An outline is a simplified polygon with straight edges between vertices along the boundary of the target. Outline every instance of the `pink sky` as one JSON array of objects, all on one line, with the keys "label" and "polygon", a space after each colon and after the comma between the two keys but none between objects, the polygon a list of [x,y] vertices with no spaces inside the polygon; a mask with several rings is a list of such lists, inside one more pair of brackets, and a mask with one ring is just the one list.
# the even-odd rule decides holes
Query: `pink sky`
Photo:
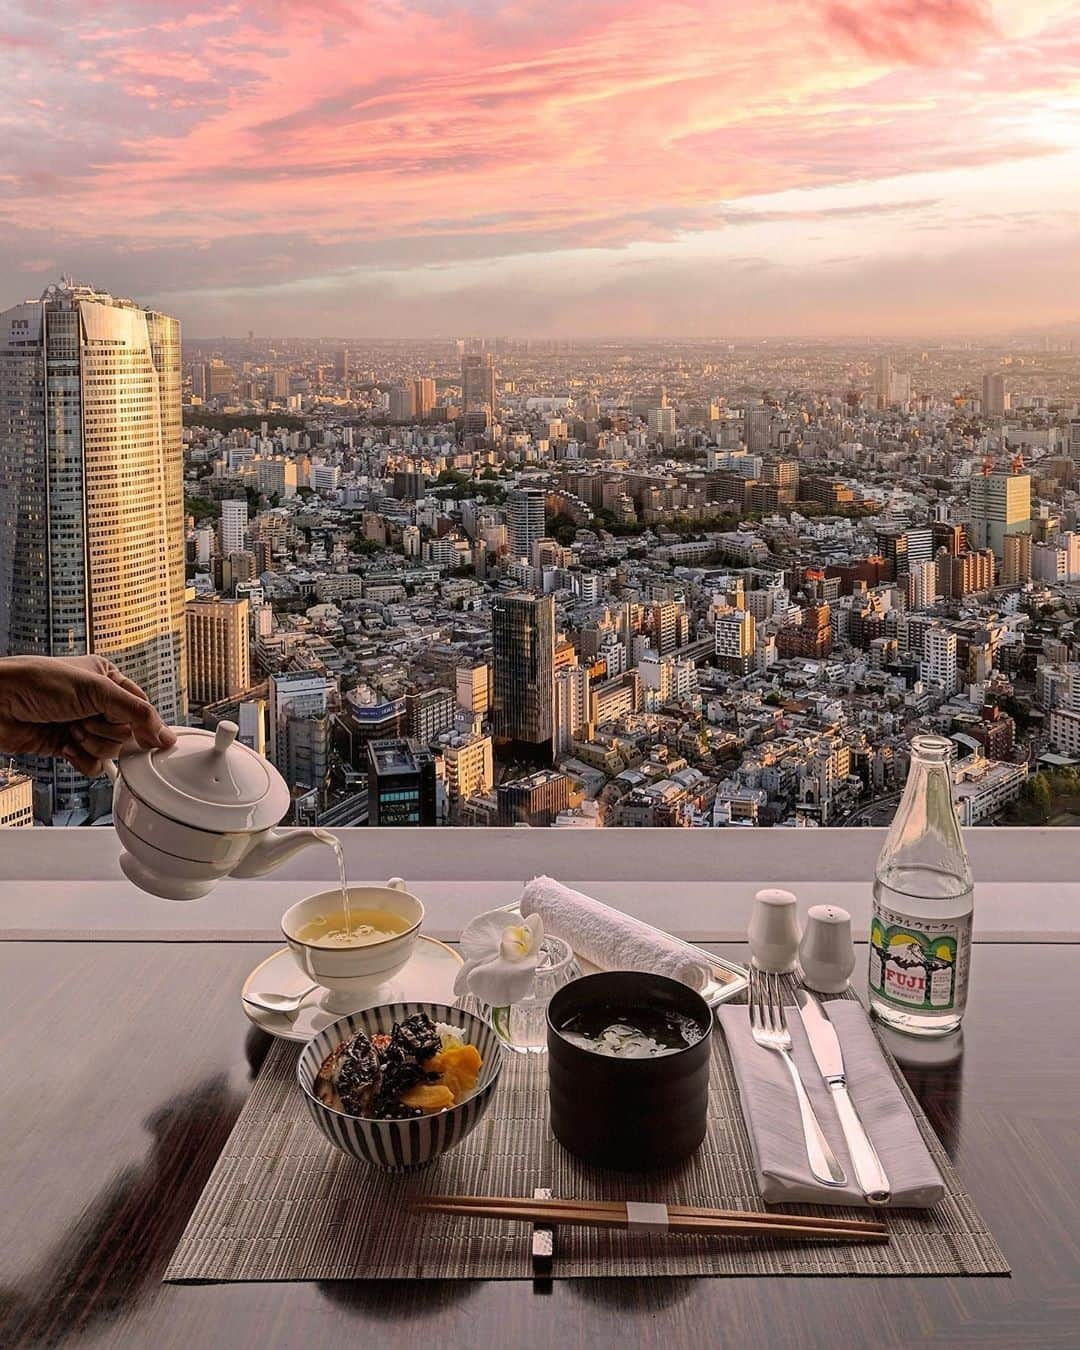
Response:
[{"label": "pink sky", "polygon": [[0,116],[0,265],[13,302],[63,271],[179,313],[191,333],[258,332],[402,336],[467,332],[692,335],[996,332],[1080,320],[1080,8],[1071,0],[761,0],[751,5],[661,0],[234,0],[200,7],[175,0],[38,0],[7,6],[0,42],[5,101]]}]

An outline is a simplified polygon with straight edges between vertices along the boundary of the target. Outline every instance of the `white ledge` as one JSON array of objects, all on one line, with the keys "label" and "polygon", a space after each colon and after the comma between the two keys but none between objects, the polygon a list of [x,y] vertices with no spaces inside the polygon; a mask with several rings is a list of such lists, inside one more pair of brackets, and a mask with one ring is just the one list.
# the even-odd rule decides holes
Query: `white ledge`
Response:
[{"label": "white ledge", "polygon": [[[402,875],[428,906],[427,932],[452,939],[475,912],[515,900],[527,878],[545,871],[670,931],[700,942],[742,940],[753,890],[772,883],[793,887],[805,905],[828,900],[852,911],[857,937],[866,935],[875,860],[885,834],[880,830],[571,830],[356,829],[340,831],[351,880],[374,881]],[[332,885],[336,875],[331,852],[314,846],[266,878],[224,880],[203,900],[178,904],[144,895],[125,879],[118,866],[119,844],[111,828],[67,830],[0,830],[0,875],[4,878],[0,936],[10,938],[62,936],[162,940],[276,940],[279,916],[297,897]],[[980,941],[1072,941],[1080,937],[1080,869],[1076,834],[1068,829],[993,829],[969,831],[966,837],[976,879],[976,938]]]}]

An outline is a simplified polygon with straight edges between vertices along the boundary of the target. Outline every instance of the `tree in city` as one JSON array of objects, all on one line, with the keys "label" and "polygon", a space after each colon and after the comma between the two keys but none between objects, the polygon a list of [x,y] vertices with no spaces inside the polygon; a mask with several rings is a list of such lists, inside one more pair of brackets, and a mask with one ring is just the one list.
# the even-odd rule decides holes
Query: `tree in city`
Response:
[{"label": "tree in city", "polygon": [[1053,804],[1053,795],[1050,783],[1045,773],[1039,772],[1029,777],[1025,782],[1021,792],[1021,800],[1044,821],[1049,818]]}]

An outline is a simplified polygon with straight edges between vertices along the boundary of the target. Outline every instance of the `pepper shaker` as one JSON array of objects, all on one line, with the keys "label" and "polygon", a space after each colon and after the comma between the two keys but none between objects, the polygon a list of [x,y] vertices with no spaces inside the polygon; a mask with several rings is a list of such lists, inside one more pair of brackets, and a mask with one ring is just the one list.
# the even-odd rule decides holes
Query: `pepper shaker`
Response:
[{"label": "pepper shaker", "polygon": [[807,987],[818,992],[837,994],[845,991],[855,964],[855,954],[851,933],[851,917],[848,911],[838,906],[824,904],[811,907],[808,912],[807,924],[799,946],[799,960]]},{"label": "pepper shaker", "polygon": [[764,971],[786,973],[795,968],[798,953],[800,933],[797,912],[797,901],[795,895],[789,891],[778,889],[763,889],[755,894],[748,930],[748,941],[755,964]]}]

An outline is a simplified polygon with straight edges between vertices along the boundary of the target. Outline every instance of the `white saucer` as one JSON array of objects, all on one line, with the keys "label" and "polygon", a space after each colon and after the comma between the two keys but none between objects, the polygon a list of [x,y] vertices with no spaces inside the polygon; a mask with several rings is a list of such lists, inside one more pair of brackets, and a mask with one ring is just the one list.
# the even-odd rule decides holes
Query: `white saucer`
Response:
[{"label": "white saucer", "polygon": [[[371,1007],[390,1002],[406,1000],[454,1004],[453,983],[463,960],[454,949],[433,938],[420,934],[412,955],[406,965],[386,983],[377,987],[361,1007]],[[320,988],[314,988],[294,1015],[265,1011],[245,1002],[241,1005],[249,1020],[275,1037],[305,1043],[344,1014],[324,1010],[320,1005]],[[245,980],[242,992],[298,994],[311,980],[301,972],[288,948],[284,947],[267,958],[254,968]]]}]

